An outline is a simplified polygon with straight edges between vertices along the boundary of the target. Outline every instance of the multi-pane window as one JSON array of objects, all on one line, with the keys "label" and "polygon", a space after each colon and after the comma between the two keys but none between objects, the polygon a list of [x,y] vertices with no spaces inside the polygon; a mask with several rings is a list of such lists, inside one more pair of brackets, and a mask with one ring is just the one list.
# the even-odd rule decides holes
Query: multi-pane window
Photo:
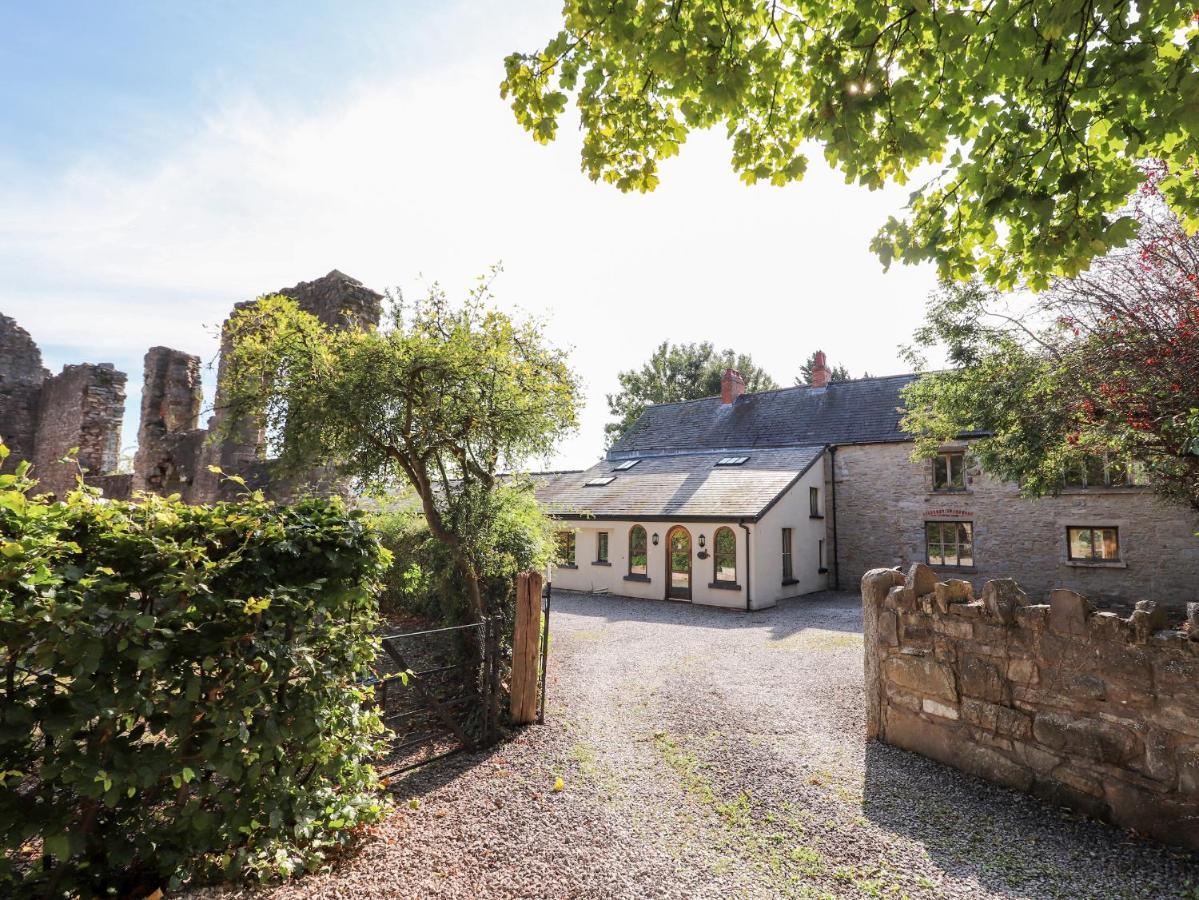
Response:
[{"label": "multi-pane window", "polygon": [[974,565],[972,522],[926,522],[926,557],[929,565],[953,566],[969,567]]},{"label": "multi-pane window", "polygon": [[576,566],[576,533],[572,530],[564,530],[556,532],[557,558],[560,566]]},{"label": "multi-pane window", "polygon": [[1069,559],[1083,561],[1111,561],[1120,559],[1118,529],[1114,527],[1067,527],[1067,546]]},{"label": "multi-pane window", "polygon": [[956,491],[965,489],[964,473],[965,463],[965,453],[961,451],[945,451],[937,454],[933,459],[933,490],[938,491]]},{"label": "multi-pane window", "polygon": [[647,537],[645,528],[636,524],[629,532],[629,574],[636,576],[646,576],[648,572]]},{"label": "multi-pane window", "polygon": [[782,528],[782,575],[784,581],[789,581],[794,579],[793,566],[792,543],[792,528]]},{"label": "multi-pane window", "polygon": [[735,583],[737,579],[736,566],[736,538],[731,528],[723,527],[716,530],[714,538],[714,581]]},{"label": "multi-pane window", "polygon": [[597,540],[596,561],[602,563],[609,563],[609,533],[605,531],[597,532]]},{"label": "multi-pane window", "polygon": [[809,488],[810,514],[811,517],[818,518],[822,515],[821,511],[819,493],[819,488],[814,486]]},{"label": "multi-pane window", "polygon": [[1069,465],[1065,473],[1065,485],[1072,488],[1123,487],[1145,486],[1147,481],[1142,464],[1119,459],[1105,454],[1094,454],[1085,456]]}]

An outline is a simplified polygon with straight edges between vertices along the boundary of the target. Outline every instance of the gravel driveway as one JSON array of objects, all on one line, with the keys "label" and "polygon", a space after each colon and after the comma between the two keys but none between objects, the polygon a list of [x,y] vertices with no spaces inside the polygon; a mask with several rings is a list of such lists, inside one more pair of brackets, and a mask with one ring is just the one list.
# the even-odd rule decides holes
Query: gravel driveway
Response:
[{"label": "gravel driveway", "polygon": [[547,726],[530,728],[488,753],[459,758],[409,776],[396,786],[401,808],[329,875],[312,876],[252,897],[602,897],[723,898],[728,897],[1199,898],[1199,861],[1181,852],[1142,841],[899,750],[863,743],[861,603],[856,596],[825,594],[786,603],[775,610],[748,614],[662,602],[558,593],[554,603]]}]

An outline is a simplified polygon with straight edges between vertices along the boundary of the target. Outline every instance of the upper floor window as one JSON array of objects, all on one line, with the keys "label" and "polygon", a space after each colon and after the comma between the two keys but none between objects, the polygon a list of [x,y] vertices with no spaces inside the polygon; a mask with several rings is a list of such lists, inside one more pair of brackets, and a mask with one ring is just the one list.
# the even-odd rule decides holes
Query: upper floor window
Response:
[{"label": "upper floor window", "polygon": [[1148,485],[1144,467],[1141,463],[1123,460],[1107,454],[1090,454],[1068,465],[1064,478],[1065,486],[1075,488],[1128,487]]},{"label": "upper floor window", "polygon": [[647,538],[646,530],[641,525],[634,525],[629,534],[629,575],[646,576],[648,571]]},{"label": "upper floor window", "polygon": [[957,491],[965,489],[964,473],[965,465],[965,451],[942,451],[933,458],[933,491]]},{"label": "upper floor window", "polygon": [[749,456],[727,456],[719,459],[715,464],[717,466],[739,466],[744,464],[749,460]]},{"label": "upper floor window", "polygon": [[819,493],[819,488],[814,486],[809,488],[810,516],[813,518],[819,518],[822,516]]},{"label": "upper floor window", "polygon": [[576,533],[572,530],[563,530],[556,533],[557,559],[559,565],[572,567],[576,565]]},{"label": "upper floor window", "polygon": [[736,564],[736,539],[733,530],[728,527],[720,527],[714,534],[714,581],[735,583],[737,579]]},{"label": "upper floor window", "polygon": [[1069,560],[1086,561],[1115,561],[1120,559],[1118,529],[1114,527],[1067,527],[1067,550]]}]

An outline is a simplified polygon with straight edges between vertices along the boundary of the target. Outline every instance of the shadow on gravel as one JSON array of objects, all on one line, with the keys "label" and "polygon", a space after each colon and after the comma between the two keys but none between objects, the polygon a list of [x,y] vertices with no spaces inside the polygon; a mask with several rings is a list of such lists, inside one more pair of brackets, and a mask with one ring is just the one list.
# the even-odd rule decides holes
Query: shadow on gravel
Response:
[{"label": "shadow on gravel", "polygon": [[862,630],[861,601],[855,593],[825,591],[784,600],[772,608],[748,612],[739,610],[693,604],[682,601],[650,600],[604,594],[594,594],[554,589],[554,612],[601,620],[606,624],[640,623],[677,625],[700,630],[734,631],[742,629],[769,629],[771,640],[785,640],[811,629],[860,634]]},{"label": "shadow on gravel", "polygon": [[[419,799],[482,766],[492,766],[500,761],[509,744],[521,735],[522,731],[503,728],[503,735],[497,743],[489,747],[471,752],[460,752],[393,777],[388,780],[387,790],[394,795],[399,803],[415,798]],[[535,728],[542,726],[532,725],[526,727]]]},{"label": "shadow on gravel", "polygon": [[[1007,790],[920,756],[873,741],[866,746],[862,812],[876,825],[924,844],[929,858],[943,871],[954,878],[973,878],[990,890],[1022,897],[1096,897],[1096,884],[1104,884],[1104,897],[1186,896],[1187,886],[1199,883],[1199,858],[1182,850],[1139,839],[1120,829],[1067,812],[1030,796]],[[1146,894],[1145,875],[1151,871],[1157,884],[1177,884],[1179,893],[1158,894],[1152,886]]]}]

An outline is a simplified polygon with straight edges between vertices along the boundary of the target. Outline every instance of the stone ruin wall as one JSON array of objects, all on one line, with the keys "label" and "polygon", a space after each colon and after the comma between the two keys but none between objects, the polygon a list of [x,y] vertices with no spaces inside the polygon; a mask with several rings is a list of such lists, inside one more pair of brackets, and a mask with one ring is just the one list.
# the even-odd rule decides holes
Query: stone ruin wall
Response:
[{"label": "stone ruin wall", "polygon": [[897,569],[873,569],[862,578],[868,737],[923,755],[969,773],[1160,840],[1199,850],[1199,640],[1199,603],[1188,607],[1195,630],[1173,627],[1163,606],[1142,600],[1128,618],[1095,610],[1086,598],[1070,590],[1054,590],[1048,604],[1032,604],[1013,579],[988,581],[977,600],[968,581],[939,582],[931,568],[917,563],[906,576]]},{"label": "stone ruin wall", "polygon": [[[199,427],[203,403],[200,357],[167,347],[153,347],[145,354],[137,452],[131,473],[117,473],[127,377],[108,363],[69,365],[57,376],[43,368],[41,353],[29,334],[10,318],[0,315],[0,435],[12,451],[11,460],[26,459],[33,463],[39,491],[61,495],[74,487],[80,465],[85,471],[87,483],[101,488],[106,496],[122,500],[136,491],[181,495],[187,503],[205,503],[226,499],[239,489],[208,470],[210,465],[245,478],[249,487],[262,489],[274,499],[287,500],[304,491],[330,493],[343,487],[329,471],[318,467],[302,476],[283,477],[274,472],[267,454],[265,434],[258,422],[235,423],[230,438],[214,442],[208,436],[226,425],[220,390],[229,343],[227,319],[224,327],[216,398],[207,428]],[[361,328],[379,324],[382,296],[336,270],[323,277],[275,292],[295,299],[300,307],[334,328]],[[72,447],[78,447],[78,467],[58,462]],[[235,305],[234,314],[253,305],[257,300]]]}]

